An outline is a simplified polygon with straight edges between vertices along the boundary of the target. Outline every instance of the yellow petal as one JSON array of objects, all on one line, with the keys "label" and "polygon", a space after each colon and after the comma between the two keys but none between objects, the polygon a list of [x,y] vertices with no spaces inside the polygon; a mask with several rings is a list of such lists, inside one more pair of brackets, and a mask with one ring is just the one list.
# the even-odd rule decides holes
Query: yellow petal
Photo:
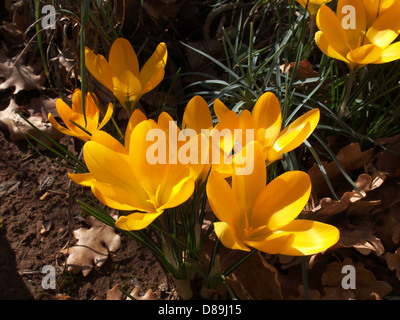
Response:
[{"label": "yellow petal", "polygon": [[232,179],[232,189],[238,202],[241,212],[245,212],[247,215],[251,215],[253,207],[257,197],[266,185],[266,168],[261,145],[257,142],[249,142],[234,159],[234,169]]},{"label": "yellow petal", "polygon": [[400,22],[399,15],[393,12],[400,12],[400,3],[396,3],[390,10],[388,10],[382,14],[376,19],[368,30],[366,36],[370,43],[374,44],[382,48],[384,48],[393,42],[398,36],[400,32]]},{"label": "yellow petal", "polygon": [[157,209],[161,210],[175,207],[183,203],[193,194],[195,186],[195,181],[191,175],[188,167],[182,166],[180,171],[176,170],[178,166],[174,166],[172,170],[170,170],[168,175],[161,186],[158,195],[158,202],[162,205]]},{"label": "yellow petal", "polygon": [[97,142],[102,145],[116,152],[121,153],[127,154],[127,150],[125,148],[121,143],[108,133],[104,131],[99,130],[95,132],[94,132],[91,137],[91,141]]},{"label": "yellow petal", "polygon": [[140,81],[142,85],[143,94],[148,92],[153,89],[161,82],[164,77],[165,71],[164,71],[166,64],[168,55],[167,50],[166,44],[162,42],[158,45],[156,49],[152,55],[147,61],[143,67],[140,71]]},{"label": "yellow petal", "polygon": [[149,200],[143,189],[140,188],[139,184],[136,184],[136,188],[132,187],[128,189],[124,184],[118,185],[114,184],[104,183],[94,180],[91,185],[92,192],[97,199],[108,207],[119,210],[127,210],[129,211],[136,210],[148,212],[154,212],[155,210],[154,206]]},{"label": "yellow petal", "polygon": [[72,109],[61,99],[59,97],[56,102],[56,108],[59,115],[61,119],[64,123],[67,127],[68,126],[69,120],[71,117],[73,113]]},{"label": "yellow petal", "polygon": [[[318,31],[315,35],[315,40],[317,45],[322,52],[326,55],[332,58],[336,59],[349,63],[349,62],[345,55],[343,55],[334,47],[332,43],[330,43],[326,35],[322,31]],[[347,50],[346,52],[342,52],[346,54],[347,54]]]},{"label": "yellow petal", "polygon": [[109,103],[106,113],[103,118],[103,119],[99,125],[98,128],[99,129],[103,128],[106,123],[111,119],[113,112],[114,108],[112,103]]},{"label": "yellow petal", "polygon": [[127,110],[131,110],[133,102],[136,102],[141,93],[142,88],[139,80],[134,74],[129,71],[125,71],[117,77],[112,78],[113,86],[113,92],[116,97],[120,102]]},{"label": "yellow petal", "polygon": [[233,230],[232,229],[227,223],[223,222],[215,222],[214,225],[214,229],[216,233],[217,236],[225,247],[235,250],[239,250],[250,251],[248,247],[243,244],[243,242],[236,238],[236,237]]},{"label": "yellow petal", "polygon": [[213,123],[212,118],[209,107],[206,101],[200,96],[194,96],[188,103],[184,112],[182,123],[182,129],[188,128],[193,129],[200,134],[202,129],[208,130],[213,127]]},{"label": "yellow petal", "polygon": [[382,51],[381,57],[374,63],[386,63],[394,61],[400,59],[400,41],[390,45]]},{"label": "yellow petal", "polygon": [[289,171],[279,176],[269,183],[259,194],[255,202],[252,213],[252,218],[249,224],[254,228],[264,226],[271,230],[276,230],[294,220],[300,213],[306,204],[309,198],[311,190],[311,182],[308,174],[300,171]]},{"label": "yellow petal", "polygon": [[220,221],[224,222],[236,230],[239,224],[240,215],[240,211],[238,203],[236,199],[236,195],[227,182],[218,172],[212,171],[208,179],[206,189],[207,196],[211,207],[214,213]]},{"label": "yellow petal", "polygon": [[257,239],[250,239],[245,241],[246,245],[254,248],[260,251],[270,254],[281,254],[284,252],[286,252],[288,247],[291,248],[290,245],[293,241],[294,235],[287,233],[271,233],[266,230],[264,233],[259,233]]},{"label": "yellow petal", "polygon": [[282,154],[290,151],[296,148],[304,142],[311,134],[313,132],[319,121],[320,115],[319,109],[314,109],[309,111],[297,119],[288,126],[280,133],[279,137],[276,141],[273,148],[277,153]]},{"label": "yellow petal", "polygon": [[299,219],[293,221],[280,229],[278,234],[279,236],[286,235],[291,235],[292,237],[289,242],[289,245],[284,247],[279,253],[281,254],[295,256],[312,255],[326,250],[335,244],[336,244],[340,236],[339,230],[335,227],[324,223],[308,220],[303,220]]},{"label": "yellow petal", "polygon": [[128,151],[129,153],[129,148],[130,144],[131,134],[136,125],[145,120],[147,120],[147,118],[145,114],[140,110],[139,109],[135,109],[133,113],[131,114],[125,133],[125,147]]},{"label": "yellow petal", "polygon": [[218,120],[221,120],[226,113],[230,111],[228,107],[226,107],[226,106],[220,99],[216,99],[214,102],[213,107],[214,105],[214,112]]},{"label": "yellow petal", "polygon": [[94,180],[95,180],[91,173],[90,172],[88,173],[74,174],[68,173],[69,178],[74,182],[80,185],[88,187],[91,187]]},{"label": "yellow petal", "polygon": [[117,38],[113,43],[110,50],[109,57],[109,63],[114,71],[116,76],[119,77],[127,71],[137,78],[139,77],[139,65],[137,57],[135,52],[130,43],[127,39],[121,38]]},{"label": "yellow petal", "polygon": [[108,62],[103,55],[99,54],[96,55],[93,51],[86,47],[85,48],[85,65],[88,70],[95,78],[98,81],[110,90],[113,91],[112,77],[115,75],[113,71]]},{"label": "yellow petal", "polygon": [[[355,49],[363,44],[363,42],[367,28],[367,23],[366,10],[361,0],[339,0],[337,7],[337,19],[341,22],[342,26],[346,27],[345,32],[347,36],[348,42],[351,49]],[[346,10],[342,9],[347,6]]]},{"label": "yellow petal", "polygon": [[52,115],[53,114],[48,114],[48,119],[49,121],[55,129],[64,134],[67,135],[73,136],[73,133],[68,129],[60,125],[55,119]]},{"label": "yellow petal", "polygon": [[382,49],[379,47],[375,45],[369,44],[367,44],[352,51],[347,54],[347,59],[351,62],[360,66],[363,66],[369,64],[374,63],[380,59],[382,53]]},{"label": "yellow petal", "polygon": [[[345,31],[342,26],[342,21],[340,21],[334,13],[328,6],[324,5],[319,10],[317,14],[316,19],[317,25],[319,29],[324,35],[324,41],[336,52],[341,56],[345,57],[350,48],[348,44],[348,40],[347,35]],[[326,49],[325,47],[322,48]]]},{"label": "yellow petal", "polygon": [[282,122],[281,115],[281,109],[279,101],[275,95],[271,92],[267,92],[262,95],[257,101],[252,111],[252,117],[254,126],[256,130],[255,135],[255,139],[263,145],[270,145],[278,136],[281,129]]},{"label": "yellow petal", "polygon": [[387,10],[393,6],[391,5],[396,4],[397,0],[382,0],[378,1],[374,0],[363,0],[364,6],[366,8],[367,16],[367,23],[368,27],[372,25],[373,23],[377,18],[379,14],[382,14]]},{"label": "yellow petal", "polygon": [[[241,130],[241,134],[236,137],[239,149],[244,146],[250,142],[255,140],[255,128],[253,119],[250,112],[247,110],[243,110],[240,115],[239,120],[239,129]],[[258,141],[262,144],[263,144],[264,140],[263,138],[262,141]],[[246,134],[248,133],[252,133],[252,135]],[[250,131],[245,131],[248,130]]]},{"label": "yellow petal", "polygon": [[144,213],[136,212],[126,216],[120,216],[116,222],[116,226],[121,229],[126,230],[140,230],[145,228],[153,222],[162,212],[150,213]]}]

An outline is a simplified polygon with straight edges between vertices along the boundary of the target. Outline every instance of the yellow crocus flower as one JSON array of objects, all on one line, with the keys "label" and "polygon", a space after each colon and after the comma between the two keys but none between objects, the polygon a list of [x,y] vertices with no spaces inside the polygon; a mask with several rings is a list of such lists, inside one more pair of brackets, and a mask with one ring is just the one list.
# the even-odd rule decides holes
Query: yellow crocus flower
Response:
[{"label": "yellow crocus flower", "polygon": [[317,25],[319,29],[315,36],[316,43],[323,53],[333,58],[343,61],[348,64],[350,71],[355,71],[364,66],[370,64],[380,64],[389,62],[400,59],[400,42],[392,43],[398,36],[400,32],[400,1],[358,0],[338,0],[337,15],[328,6],[322,6],[318,12],[316,19]]},{"label": "yellow crocus flower", "polygon": [[320,7],[325,4],[331,1],[332,0],[296,0],[302,7],[306,9],[307,7],[307,10],[312,17],[315,17]]},{"label": "yellow crocus flower", "polygon": [[85,114],[83,113],[82,106],[82,95],[81,90],[77,89],[73,92],[72,101],[72,108],[67,105],[62,99],[57,99],[56,106],[58,114],[64,123],[66,127],[59,124],[51,113],[48,114],[48,118],[53,127],[64,134],[76,137],[84,141],[89,141],[93,133],[101,129],[111,118],[113,111],[113,105],[110,103],[104,116],[100,124],[99,123],[100,112],[95,101],[97,99],[95,95],[87,92],[85,103]]},{"label": "yellow crocus flower", "polygon": [[[243,147],[253,140],[259,142],[262,147],[265,161],[269,164],[281,158],[283,154],[293,150],[302,144],[312,133],[319,122],[320,114],[319,109],[314,109],[309,111],[291,123],[281,131],[282,121],[281,109],[279,101],[273,93],[267,92],[260,96],[255,105],[251,113],[247,109],[242,111],[239,118],[239,124],[242,134],[238,136],[237,142]],[[214,109],[218,119],[230,110],[220,100],[216,100],[214,104]],[[255,135],[246,134],[246,130],[252,130]]]},{"label": "yellow crocus flower", "polygon": [[96,54],[89,48],[85,47],[85,64],[90,73],[101,83],[106,87],[113,92],[114,96],[118,99],[124,108],[131,114],[136,103],[142,95],[152,90],[161,82],[164,77],[167,58],[167,48],[165,43],[161,42],[151,56],[140,70],[137,56],[132,46],[128,40],[123,38],[117,38],[113,43],[110,50],[108,62],[102,54]]},{"label": "yellow crocus flower", "polygon": [[152,130],[162,130],[156,122],[152,119],[139,121],[128,134],[129,139],[124,146],[104,132],[96,134],[95,139],[86,143],[84,147],[84,160],[90,172],[85,174],[70,174],[70,178],[76,183],[86,186],[90,186],[93,193],[101,202],[109,207],[119,210],[134,211],[128,215],[119,217],[115,226],[125,230],[139,230],[148,226],[166,209],[175,207],[186,201],[194,191],[195,179],[189,167],[178,162],[174,164],[167,163],[152,163],[148,157],[148,150],[153,142],[147,139],[148,133]]},{"label": "yellow crocus flower", "polygon": [[[253,172],[248,175],[237,175],[234,170],[231,186],[217,171],[211,172],[207,183],[206,190],[211,207],[219,221],[214,223],[215,233],[226,248],[249,251],[253,248],[271,254],[281,254],[295,256],[309,255],[324,251],[336,243],[339,238],[339,230],[333,226],[310,220],[296,219],[308,201],[311,190],[311,183],[308,175],[300,171],[293,171],[284,173],[266,185],[266,170],[261,145],[255,141],[248,144],[240,155],[247,161],[251,161],[250,157],[254,157],[254,163]],[[233,166],[238,166],[236,157]]]}]

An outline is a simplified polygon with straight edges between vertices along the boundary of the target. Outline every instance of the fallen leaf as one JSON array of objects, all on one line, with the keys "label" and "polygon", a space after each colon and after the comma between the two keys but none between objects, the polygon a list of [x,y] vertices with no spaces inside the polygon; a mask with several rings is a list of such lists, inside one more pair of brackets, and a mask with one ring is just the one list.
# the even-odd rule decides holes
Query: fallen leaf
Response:
[{"label": "fallen leaf", "polygon": [[88,216],[86,220],[91,227],[90,229],[82,228],[73,231],[74,237],[78,240],[77,244],[70,248],[62,250],[61,252],[69,255],[66,262],[69,271],[76,273],[82,271],[83,275],[87,276],[93,268],[93,264],[98,267],[102,266],[108,257],[108,251],[115,252],[120,248],[121,242],[120,236],[116,234],[114,228],[106,225],[92,216]]},{"label": "fallen leaf", "polygon": [[338,242],[334,247],[345,247],[347,248],[352,247],[362,254],[367,255],[373,252],[378,256],[385,254],[385,249],[380,239],[374,235],[372,230],[362,229],[356,229],[352,230],[340,229],[340,238]]},{"label": "fallen leaf", "polygon": [[396,277],[400,280],[400,248],[399,248],[393,253],[387,252],[384,256],[385,259],[388,266],[389,270],[394,271],[395,269],[396,273]]},{"label": "fallen leaf", "polygon": [[[319,73],[313,69],[312,65],[306,58],[298,63],[297,71],[295,77],[299,80],[305,80],[309,78],[319,77]],[[295,68],[295,63],[293,62],[289,63],[288,61],[284,60],[284,64],[280,65],[280,69],[283,74],[288,73],[292,73],[294,66]]]},{"label": "fallen leaf", "polygon": [[238,298],[242,300],[281,300],[283,299],[280,282],[276,268],[267,263],[262,255],[259,252],[253,255],[241,265],[227,278],[227,282],[234,291]]},{"label": "fallen leaf", "polygon": [[[140,293],[140,287],[136,286],[130,294],[131,296],[137,300],[156,300],[157,296],[157,293],[152,291],[153,290],[149,289],[145,292],[145,294],[141,296]],[[129,298],[128,296],[126,300],[131,300],[130,296]]]},{"label": "fallen leaf", "polygon": [[[392,287],[386,282],[377,280],[372,272],[364,267],[363,262],[354,262],[351,258],[347,257],[341,262],[333,262],[327,265],[326,269],[322,277],[321,282],[324,287],[325,296],[321,298],[341,300],[343,299],[370,300],[380,300],[392,291]],[[342,273],[342,268],[347,265],[355,267],[355,289],[344,289],[342,286],[342,281],[346,274],[347,273]]]},{"label": "fallen leaf", "polygon": [[[363,167],[371,158],[374,152],[374,148],[369,149],[365,151],[361,151],[360,143],[353,143],[341,149],[336,156],[337,159],[341,165],[346,171],[350,171],[358,169]],[[318,195],[323,194],[329,192],[329,188],[327,184],[324,176],[320,168],[316,165],[307,170],[309,175],[312,183],[313,193]],[[329,162],[322,162],[322,163],[327,175],[332,182],[342,174],[340,169],[335,161]]]},{"label": "fallen leaf", "polygon": [[[11,140],[15,141],[22,140],[28,138],[28,133],[40,139],[43,137],[28,123],[17,113],[21,111],[21,109],[13,99],[11,99],[8,107],[1,111],[0,112],[0,128],[4,129],[9,131]],[[60,138],[62,135],[58,131],[54,129],[50,123],[45,121],[41,114],[32,114],[26,118],[38,129],[43,132],[56,139]]]}]

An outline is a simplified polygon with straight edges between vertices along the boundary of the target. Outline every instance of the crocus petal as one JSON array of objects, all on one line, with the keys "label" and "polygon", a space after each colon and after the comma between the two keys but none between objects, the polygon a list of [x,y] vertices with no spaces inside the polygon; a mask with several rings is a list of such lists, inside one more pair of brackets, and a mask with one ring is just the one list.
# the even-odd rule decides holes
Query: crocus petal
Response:
[{"label": "crocus petal", "polygon": [[59,115],[62,120],[66,126],[69,122],[69,120],[73,113],[72,109],[61,99],[57,99],[56,104],[56,108]]},{"label": "crocus petal", "polygon": [[369,64],[374,63],[379,60],[382,53],[382,49],[379,47],[375,45],[369,44],[367,44],[352,51],[347,54],[347,59],[351,62],[360,66],[363,66]]},{"label": "crocus petal", "polygon": [[[350,23],[355,23],[355,25],[349,25],[345,30],[350,48],[354,49],[358,47],[363,44],[362,42],[364,39],[365,33],[367,29],[367,23],[366,10],[361,0],[339,0],[337,7],[337,17],[341,24]],[[354,11],[342,10],[344,9],[350,8]],[[352,15],[353,11],[355,14],[354,18]],[[352,18],[356,21],[351,21]]]},{"label": "crocus petal", "polygon": [[[322,52],[326,55],[332,58],[336,59],[349,63],[348,59],[335,48],[329,41],[329,40],[326,35],[322,31],[318,31],[315,35],[315,40],[317,45]],[[347,54],[347,50],[346,52],[342,52]]]},{"label": "crocus petal", "polygon": [[168,175],[161,186],[158,195],[158,200],[161,205],[158,209],[161,210],[175,207],[183,203],[193,194],[195,186],[195,181],[191,175],[190,176],[189,168],[181,165],[181,169],[182,170],[178,171],[176,166],[174,166],[174,169],[170,170]]},{"label": "crocus petal", "polygon": [[87,187],[91,187],[93,183],[94,179],[95,180],[91,173],[90,172],[88,173],[84,173],[74,174],[68,173],[69,178],[74,182],[77,184]]},{"label": "crocus petal", "polygon": [[218,120],[221,120],[226,113],[230,111],[228,107],[219,99],[216,99],[214,102],[213,106],[214,108],[214,112]]},{"label": "crocus petal", "polygon": [[206,101],[200,96],[194,96],[188,103],[184,112],[182,123],[182,129],[188,128],[193,129],[198,133],[201,133],[201,130],[208,130],[213,127],[213,123],[212,118],[209,107]]},{"label": "crocus petal", "polygon": [[271,254],[281,254],[288,251],[288,247],[291,248],[291,244],[293,241],[294,235],[287,233],[272,233],[267,231],[264,233],[259,233],[257,239],[251,239],[245,241],[246,245],[254,248],[260,251]]},{"label": "crocus petal", "polygon": [[395,3],[398,1],[396,0],[382,0],[378,1],[374,0],[363,0],[364,6],[366,10],[367,14],[367,26],[370,27],[378,16],[380,14],[382,14],[387,10]]},{"label": "crocus petal", "polygon": [[113,112],[114,108],[112,103],[109,103],[108,107],[102,121],[101,122],[98,127],[98,129],[99,129],[103,128],[106,123],[111,119]]},{"label": "crocus petal", "polygon": [[214,225],[214,229],[217,236],[225,247],[235,250],[239,250],[250,251],[250,249],[237,239],[234,233],[234,230],[227,223],[223,222],[215,222]]},{"label": "crocus petal", "polygon": [[136,54],[131,45],[129,41],[123,38],[117,38],[113,43],[110,49],[109,58],[109,63],[115,73],[118,77],[122,74],[128,71],[137,78],[139,77],[139,65],[138,60]]},{"label": "crocus petal", "polygon": [[316,19],[317,25],[319,29],[324,35],[324,40],[341,56],[345,57],[350,48],[348,44],[348,40],[347,35],[341,24],[341,22],[334,13],[328,6],[324,5],[319,10],[317,14]]},{"label": "crocus petal", "polygon": [[390,44],[396,39],[400,32],[400,3],[397,2],[390,10],[388,10],[382,14],[379,14],[379,16],[373,23],[366,33],[366,37],[371,43],[376,45],[382,48],[384,48]]},{"label": "crocus petal", "polygon": [[252,214],[252,218],[249,224],[254,227],[266,226],[270,230],[276,230],[294,220],[299,214],[306,204],[310,196],[311,190],[311,182],[308,174],[300,171],[291,171],[284,173],[273,180],[259,193],[254,205]]},{"label": "crocus petal", "polygon": [[117,77],[112,77],[113,87],[114,87],[113,92],[116,97],[125,108],[129,110],[133,107],[132,103],[136,102],[141,93],[141,88],[142,90],[141,84],[138,78],[131,72],[127,70],[121,74]]},{"label": "crocus petal", "polygon": [[[97,199],[104,204],[109,207],[114,209],[121,210],[129,211],[136,210],[148,212],[154,212],[155,209],[152,203],[148,201],[147,193],[141,197],[137,194],[135,194],[133,188],[126,188],[126,186],[121,186],[113,184],[106,183],[102,183],[96,180],[94,180],[91,185],[92,192]],[[139,187],[135,189],[139,191]]]},{"label": "crocus petal", "polygon": [[125,133],[125,147],[128,151],[129,153],[129,148],[130,144],[131,134],[136,125],[143,121],[147,119],[146,115],[140,110],[139,109],[135,109],[131,115],[129,120],[127,126]]},{"label": "crocus petal", "polygon": [[127,154],[127,151],[123,145],[116,139],[108,133],[104,131],[98,130],[92,134],[91,141],[97,142],[102,145],[116,152],[121,153]]},{"label": "crocus petal", "polygon": [[103,55],[99,54],[96,55],[93,51],[86,47],[85,48],[85,65],[88,70],[93,76],[93,77],[107,88],[112,91],[113,90],[112,77],[115,75],[111,67],[108,62]]},{"label": "crocus petal", "polygon": [[238,202],[241,212],[245,212],[247,215],[251,215],[253,207],[257,197],[266,184],[266,171],[262,148],[258,142],[249,142],[234,159],[234,173],[232,179],[232,189]]},{"label": "crocus petal", "polygon": [[55,119],[52,114],[48,114],[48,119],[52,126],[57,130],[62,133],[66,135],[73,135],[71,131],[68,129],[60,125]]},{"label": "crocus petal", "polygon": [[145,228],[153,222],[162,212],[150,213],[145,213],[135,212],[127,216],[123,216],[119,217],[115,224],[119,228],[125,230],[140,230]]},{"label": "crocus petal", "polygon": [[280,229],[278,234],[279,236],[288,235],[292,236],[289,245],[284,247],[279,253],[281,254],[294,256],[311,255],[324,251],[338,242],[340,234],[339,231],[336,227],[316,221],[299,219],[293,221]]},{"label": "crocus petal", "polygon": [[144,94],[155,88],[162,80],[164,77],[165,71],[164,71],[166,64],[168,55],[167,50],[166,44],[162,42],[157,47],[153,54],[147,61],[140,71],[139,77],[143,88],[142,94]]},{"label": "crocus petal", "polygon": [[400,59],[400,41],[388,46],[388,47],[383,50],[379,60],[378,60],[374,63],[386,63],[394,61]]},{"label": "crocus petal", "polygon": [[273,149],[280,154],[288,152],[296,148],[304,142],[311,134],[314,130],[318,123],[320,118],[320,114],[319,109],[314,109],[309,111],[297,119],[288,126],[283,130],[281,132],[278,139],[275,141]]},{"label": "crocus petal", "polygon": [[206,190],[207,196],[211,207],[214,213],[220,221],[222,221],[235,228],[235,230],[238,226],[240,217],[240,212],[239,205],[236,199],[234,191],[231,188],[228,183],[218,172],[212,171],[209,176],[207,183]]},{"label": "crocus petal", "polygon": [[252,111],[252,117],[255,129],[256,129],[255,135],[255,139],[263,145],[270,145],[278,136],[281,129],[282,122],[281,115],[281,109],[279,101],[275,95],[271,92],[267,92],[260,96],[255,105]]}]

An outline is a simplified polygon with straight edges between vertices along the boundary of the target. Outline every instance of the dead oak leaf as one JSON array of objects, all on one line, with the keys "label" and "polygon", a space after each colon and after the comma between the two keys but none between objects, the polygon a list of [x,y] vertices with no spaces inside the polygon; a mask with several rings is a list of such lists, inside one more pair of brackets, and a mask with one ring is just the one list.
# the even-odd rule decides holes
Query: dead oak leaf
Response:
[{"label": "dead oak leaf", "polygon": [[16,59],[5,59],[0,57],[0,72],[1,78],[5,79],[0,85],[0,90],[6,90],[10,88],[14,87],[13,95],[21,91],[26,90],[38,89],[40,90],[44,89],[45,78],[44,74],[40,60],[38,60],[33,63],[29,65],[25,65],[17,61],[12,61]]},{"label": "dead oak leaf", "polygon": [[[338,261],[328,264],[322,277],[321,282],[324,287],[325,297],[330,299],[341,300],[355,299],[358,300],[380,300],[392,291],[392,287],[385,281],[378,281],[370,270],[366,269],[362,262],[353,262],[351,258],[347,257],[341,262]],[[353,266],[355,269],[355,289],[344,289],[342,286],[343,279],[346,275],[346,273],[342,273],[343,267],[347,265]]]},{"label": "dead oak leaf", "polygon": [[61,252],[69,255],[65,264],[68,266],[68,271],[75,273],[82,271],[83,275],[87,276],[93,268],[93,265],[99,267],[104,264],[108,257],[108,251],[115,252],[121,247],[121,240],[120,236],[116,234],[114,228],[106,225],[92,216],[88,216],[86,220],[91,227],[90,229],[82,228],[73,231],[74,237],[79,241],[71,248],[62,250]]},{"label": "dead oak leaf", "polygon": [[388,266],[389,270],[393,271],[394,269],[396,272],[396,276],[400,281],[400,248],[399,248],[393,253],[387,252],[384,256],[385,259]]}]

